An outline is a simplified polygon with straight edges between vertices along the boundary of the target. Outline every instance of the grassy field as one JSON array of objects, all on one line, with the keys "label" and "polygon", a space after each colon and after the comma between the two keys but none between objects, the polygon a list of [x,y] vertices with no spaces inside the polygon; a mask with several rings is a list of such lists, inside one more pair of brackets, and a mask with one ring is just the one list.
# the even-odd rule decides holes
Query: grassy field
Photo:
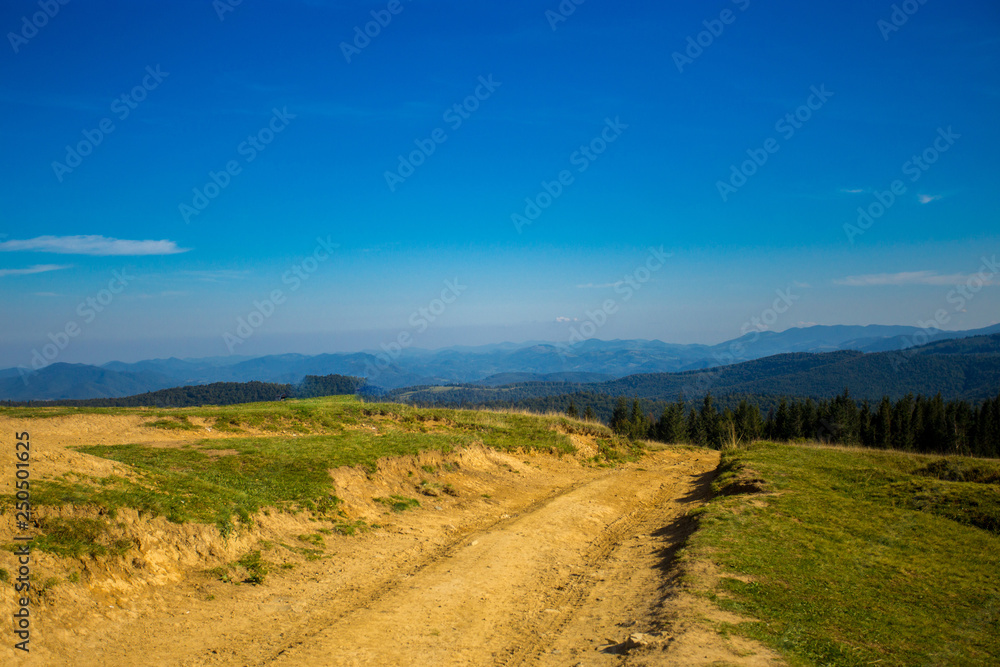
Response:
[{"label": "grassy field", "polygon": [[[477,443],[502,450],[525,449],[567,453],[575,451],[566,433],[587,433],[597,437],[602,459],[609,460],[626,455],[627,446],[613,438],[606,427],[554,416],[442,409],[417,409],[402,405],[361,403],[351,396],[222,407],[171,409],[12,408],[2,411],[7,416],[25,420],[85,413],[144,416],[150,428],[183,431],[201,430],[191,420],[195,417],[232,436],[224,439],[194,439],[175,447],[153,447],[141,444],[75,447],[78,451],[130,465],[134,475],[97,477],[68,473],[59,478],[33,482],[33,501],[36,506],[82,505],[111,510],[127,507],[180,522],[215,523],[225,535],[234,529],[236,520],[249,524],[254,513],[269,508],[333,515],[338,503],[328,470],[342,466],[361,466],[372,469],[379,458],[415,454],[424,450],[449,451]],[[39,541],[40,548],[71,555],[83,548],[110,549],[97,541],[99,526],[64,524]]]},{"label": "grassy field", "polygon": [[699,526],[682,557],[682,562],[707,559],[719,565],[723,576],[715,583],[692,578],[691,583],[723,608],[755,620],[720,627],[721,631],[749,636],[776,648],[794,665],[1000,665],[1000,462],[868,451],[764,443],[726,453],[715,486],[718,496],[699,511]]}]

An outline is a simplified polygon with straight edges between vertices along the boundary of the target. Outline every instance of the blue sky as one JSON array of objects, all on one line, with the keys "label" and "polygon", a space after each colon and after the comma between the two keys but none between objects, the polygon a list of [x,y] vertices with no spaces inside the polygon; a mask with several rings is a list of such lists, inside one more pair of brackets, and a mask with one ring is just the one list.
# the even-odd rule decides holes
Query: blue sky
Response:
[{"label": "blue sky", "polygon": [[[234,5],[202,2],[69,2],[45,16],[38,2],[11,1],[0,10],[0,128],[6,156],[0,163],[0,366],[30,365],[34,350],[63,341],[56,360],[93,363],[154,357],[344,351],[373,348],[408,331],[416,347],[560,339],[611,301],[615,307],[594,336],[708,343],[727,340],[791,289],[793,305],[770,326],[776,330],[811,324],[919,324],[945,311],[944,329],[985,327],[1000,319],[1000,276],[988,261],[998,254],[1000,5],[984,0],[910,2],[896,16],[891,2],[794,3],[747,0],[689,3],[582,3],[564,17],[556,0],[503,3],[288,0]],[[451,303],[435,303],[456,279],[461,288]],[[650,272],[651,248],[670,256]],[[858,227],[858,207],[880,214]],[[256,311],[249,336],[236,331]]]}]

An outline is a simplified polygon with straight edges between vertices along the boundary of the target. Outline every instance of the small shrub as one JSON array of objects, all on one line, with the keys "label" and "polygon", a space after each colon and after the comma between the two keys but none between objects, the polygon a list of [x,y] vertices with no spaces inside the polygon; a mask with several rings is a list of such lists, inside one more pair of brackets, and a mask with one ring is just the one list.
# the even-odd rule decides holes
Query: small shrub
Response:
[{"label": "small shrub", "polygon": [[225,583],[245,583],[253,585],[263,584],[269,571],[267,562],[262,557],[260,549],[245,554],[236,561],[206,570],[206,574]]},{"label": "small shrub", "polygon": [[1000,484],[1000,470],[988,467],[985,463],[943,458],[931,463],[915,471],[915,474],[939,479],[944,481],[977,483],[984,484]]},{"label": "small shrub", "polygon": [[206,574],[225,583],[232,583],[232,577],[230,573],[230,567],[227,565],[224,565],[206,570]]},{"label": "small shrub", "polygon": [[379,497],[373,498],[374,501],[385,505],[394,512],[402,512],[415,507],[419,507],[420,503],[415,499],[397,495],[393,495],[389,497]]},{"label": "small shrub", "polygon": [[442,489],[440,483],[430,482],[425,479],[420,482],[418,489],[420,493],[427,496],[436,497],[440,496]]},{"label": "small shrub", "polygon": [[43,597],[62,582],[59,578],[53,576],[47,578],[40,583],[32,584],[32,586],[39,597],[39,598]]},{"label": "small shrub", "polygon": [[186,415],[182,415],[167,419],[166,418],[144,423],[143,426],[170,430],[197,430],[199,427],[191,423]]},{"label": "small shrub", "polygon": [[352,536],[359,532],[363,532],[370,529],[371,527],[367,525],[365,521],[361,520],[357,520],[352,522],[348,521],[339,522],[333,526],[332,530],[341,535],[348,536]]},{"label": "small shrub", "polygon": [[324,548],[325,544],[322,535],[316,534],[303,534],[305,535],[300,535],[298,539],[319,548]]},{"label": "small shrub", "polygon": [[235,562],[245,570],[246,576],[242,582],[254,585],[263,584],[268,571],[267,563],[262,558],[261,551],[258,550],[247,553]]}]

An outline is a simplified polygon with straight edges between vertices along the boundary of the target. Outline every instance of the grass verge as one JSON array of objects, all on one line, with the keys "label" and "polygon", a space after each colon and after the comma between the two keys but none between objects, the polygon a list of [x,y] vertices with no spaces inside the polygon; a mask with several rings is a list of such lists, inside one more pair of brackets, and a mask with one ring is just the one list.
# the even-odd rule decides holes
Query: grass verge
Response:
[{"label": "grass verge", "polygon": [[[1000,512],[995,484],[950,480],[955,469],[975,468],[975,478],[987,480],[1000,471],[1000,462],[967,461],[894,453],[761,443],[746,449],[724,453],[714,499],[698,512],[699,526],[685,550],[682,561],[714,561],[724,573],[717,582],[692,582],[721,607],[753,620],[718,628],[759,640],[781,652],[794,665],[833,665],[1000,664],[1000,537],[994,532]],[[929,475],[928,471],[944,470],[947,474]]]}]

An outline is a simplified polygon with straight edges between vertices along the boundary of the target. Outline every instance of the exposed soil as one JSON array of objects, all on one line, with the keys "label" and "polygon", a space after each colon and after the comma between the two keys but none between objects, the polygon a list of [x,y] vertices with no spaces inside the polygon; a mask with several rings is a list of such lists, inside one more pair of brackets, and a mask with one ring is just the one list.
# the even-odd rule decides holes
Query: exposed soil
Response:
[{"label": "exposed soil", "polygon": [[[436,452],[381,461],[377,473],[341,468],[330,473],[350,518],[380,524],[377,529],[353,536],[321,535],[322,558],[312,560],[279,544],[309,546],[295,539],[328,524],[312,522],[306,516],[274,513],[258,517],[253,528],[225,541],[213,526],[179,525],[122,511],[118,519],[138,545],[123,559],[69,560],[36,553],[34,568],[63,578],[34,609],[30,658],[14,650],[8,622],[2,626],[1,664],[74,665],[780,665],[765,648],[715,633],[714,623],[728,618],[678,584],[675,554],[694,525],[685,514],[704,500],[719,459],[715,452],[669,448],[651,453],[638,462],[607,469],[582,463],[580,457],[501,452],[471,447],[446,456]],[[83,415],[31,421],[34,476],[55,476],[70,469],[92,475],[121,474],[126,467],[65,449],[66,444],[148,442],[165,446],[206,437],[206,432],[164,432],[141,426],[141,417]],[[261,549],[271,570],[262,586],[226,584],[204,572],[252,549]],[[396,494],[420,498],[421,507],[396,514],[371,499]],[[418,482],[427,477],[456,494],[420,495]],[[7,619],[15,601],[10,583],[1,585],[0,610]],[[10,542],[11,516],[4,516],[0,541]],[[0,433],[11,434],[17,424],[0,416]],[[583,436],[571,436],[583,452],[594,446]],[[2,469],[13,470],[12,462],[5,442]],[[1,553],[0,567],[13,568],[11,554]],[[81,574],[78,584],[65,580],[74,571]],[[217,454],[230,454],[220,441]]]}]

